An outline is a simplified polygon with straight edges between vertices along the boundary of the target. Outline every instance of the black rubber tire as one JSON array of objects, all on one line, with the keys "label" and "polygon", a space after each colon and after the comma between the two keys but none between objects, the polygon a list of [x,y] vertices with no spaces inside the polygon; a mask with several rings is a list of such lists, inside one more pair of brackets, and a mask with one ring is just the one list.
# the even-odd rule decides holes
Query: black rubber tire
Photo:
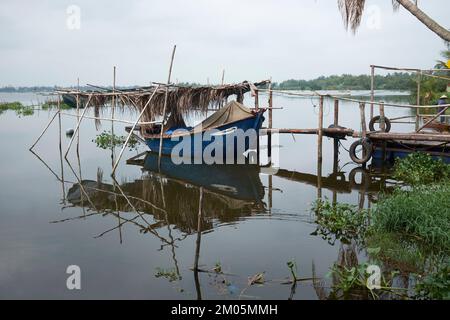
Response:
[{"label": "black rubber tire", "polygon": [[[357,189],[366,191],[369,189],[371,182],[371,178],[369,173],[366,169],[359,167],[355,167],[357,168],[352,169],[349,174],[349,184],[352,189]],[[361,183],[357,183],[355,178],[358,173],[361,173]]]},{"label": "black rubber tire", "polygon": [[[352,143],[351,147],[350,145],[349,153],[351,160],[358,164],[364,164],[368,162],[372,156],[373,150],[373,144],[367,139],[361,139]],[[362,158],[358,158],[356,154],[356,148],[361,144],[364,149],[363,157]]]},{"label": "black rubber tire", "polygon": [[[372,118],[369,123],[369,130],[372,131],[378,131],[376,130],[375,129],[375,123],[379,122],[380,120],[380,116],[376,116]],[[385,118],[385,128],[384,132],[390,132],[391,128],[391,124],[390,120],[386,117]]]}]

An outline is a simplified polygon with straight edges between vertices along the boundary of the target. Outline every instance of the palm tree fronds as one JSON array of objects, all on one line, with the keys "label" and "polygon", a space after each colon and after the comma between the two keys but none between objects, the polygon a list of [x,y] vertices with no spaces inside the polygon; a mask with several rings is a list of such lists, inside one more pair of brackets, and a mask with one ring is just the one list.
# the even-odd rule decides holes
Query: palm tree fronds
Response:
[{"label": "palm tree fronds", "polygon": [[356,32],[356,30],[359,26],[361,22],[363,12],[365,4],[365,0],[338,0],[338,6],[342,16],[344,23],[345,28],[347,29],[350,27],[353,32]]}]

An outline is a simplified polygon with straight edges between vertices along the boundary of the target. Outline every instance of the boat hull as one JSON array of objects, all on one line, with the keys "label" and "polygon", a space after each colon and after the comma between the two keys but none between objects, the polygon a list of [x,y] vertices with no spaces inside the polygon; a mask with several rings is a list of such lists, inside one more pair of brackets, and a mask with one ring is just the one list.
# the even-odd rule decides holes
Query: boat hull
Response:
[{"label": "boat hull", "polygon": [[[215,128],[214,132],[211,136],[212,131],[208,130],[184,135],[180,137],[163,137],[162,142],[162,155],[169,156],[173,155],[187,159],[204,159],[205,151],[217,160],[229,163],[231,159],[235,161],[242,158],[242,154],[247,154],[252,151],[256,151],[256,147],[259,139],[259,131],[264,120],[263,111],[259,111],[252,117],[229,123]],[[146,138],[146,143],[151,151],[159,153],[160,138]],[[245,132],[245,138],[239,135]],[[219,154],[221,148],[222,155]]]}]

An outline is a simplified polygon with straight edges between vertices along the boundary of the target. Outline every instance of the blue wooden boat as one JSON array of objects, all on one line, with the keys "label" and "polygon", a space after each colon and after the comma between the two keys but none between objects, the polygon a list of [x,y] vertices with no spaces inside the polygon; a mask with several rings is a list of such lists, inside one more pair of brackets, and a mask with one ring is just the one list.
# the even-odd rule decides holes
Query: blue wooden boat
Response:
[{"label": "blue wooden boat", "polygon": [[[187,145],[190,145],[190,149],[180,150],[176,152],[176,156],[186,157],[185,150],[190,151],[191,159],[203,159],[203,153],[208,146],[219,139],[223,145],[222,156],[223,163],[231,159],[234,161],[239,160],[253,150],[256,151],[259,135],[259,131],[264,120],[264,115],[265,109],[261,109],[257,111],[252,111],[236,101],[232,101],[222,108],[217,111],[198,125],[194,127],[188,127],[183,124],[178,124],[169,117],[162,139],[162,155],[172,155],[172,152],[178,150],[180,147],[179,143],[184,139],[188,139]],[[160,139],[160,126],[149,128],[140,128],[142,135],[151,151],[159,153]],[[243,141],[238,135],[243,133],[248,134]],[[214,149],[210,155],[216,156]],[[178,144],[178,149],[174,149]]]},{"label": "blue wooden boat", "polygon": [[384,146],[382,142],[375,142],[372,157],[372,165],[376,167],[391,166],[395,163],[395,159],[398,158],[402,159],[415,152],[421,152],[430,154],[435,159],[440,159],[446,163],[450,163],[450,147],[443,143],[423,141],[387,141]]}]

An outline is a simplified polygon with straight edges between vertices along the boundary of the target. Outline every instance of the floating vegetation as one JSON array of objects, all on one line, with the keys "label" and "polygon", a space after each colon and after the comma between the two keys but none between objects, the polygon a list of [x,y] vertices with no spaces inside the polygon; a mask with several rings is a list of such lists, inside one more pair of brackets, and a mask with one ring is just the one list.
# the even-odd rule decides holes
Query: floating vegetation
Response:
[{"label": "floating vegetation", "polygon": [[15,111],[18,116],[20,117],[25,116],[29,116],[34,114],[34,108],[31,106],[24,106],[22,103],[18,102],[2,102],[4,103],[0,103],[0,114],[1,114],[6,111],[9,110]]},{"label": "floating vegetation", "polygon": [[390,273],[389,280],[384,277],[384,275],[380,275],[380,283],[372,286],[370,269],[368,263],[363,263],[350,267],[342,266],[336,263],[332,267],[328,276],[333,278],[333,290],[329,298],[338,299],[349,299],[359,297],[363,297],[373,299],[380,299],[382,294],[392,294],[401,297],[406,297],[406,289],[400,288],[396,288],[392,286],[392,281],[398,272],[394,271]]},{"label": "floating vegetation", "polygon": [[168,280],[170,281],[168,282],[173,282],[179,280],[180,278],[177,273],[175,269],[170,269],[156,268],[157,272],[155,275],[156,278],[164,278]]},{"label": "floating vegetation", "polygon": [[440,159],[433,159],[429,154],[423,153],[412,153],[402,160],[397,158],[394,167],[394,173],[393,177],[398,180],[401,180],[410,185],[428,184],[443,181],[450,179],[450,165],[446,164]]},{"label": "floating vegetation", "polygon": [[[97,135],[95,139],[91,140],[96,143],[97,147],[101,148],[102,149],[110,149],[114,147],[119,145],[123,145],[125,142],[127,137],[125,136],[118,136],[114,134],[113,134],[109,131],[103,131],[101,134]],[[139,145],[139,140],[138,140],[132,135],[129,140],[127,145],[131,149],[129,150],[137,149],[138,143]]]},{"label": "floating vegetation", "polygon": [[419,279],[415,287],[416,297],[415,295],[415,299],[450,300],[450,261],[446,261],[446,262],[440,265],[435,272],[429,274]]},{"label": "floating vegetation", "polygon": [[[43,110],[47,110],[58,109],[58,101],[52,100],[47,100],[41,105],[41,109]],[[70,106],[62,101],[59,102],[59,107],[63,110],[72,109]]]},{"label": "floating vegetation", "polygon": [[255,285],[253,284],[257,284],[261,285],[265,283],[265,279],[264,276],[265,272],[261,272],[263,273],[258,273],[248,278],[248,286]]},{"label": "floating vegetation", "polygon": [[214,267],[213,270],[216,273],[222,273],[223,271],[222,272],[222,267],[220,261],[216,262]]},{"label": "floating vegetation", "polygon": [[323,239],[328,241],[330,244],[334,244],[336,240],[338,240],[344,243],[350,243],[351,240],[363,239],[368,227],[368,212],[365,210],[361,210],[356,206],[348,204],[333,204],[328,201],[318,200],[313,204],[312,210],[316,213],[317,228],[311,235],[320,235]]}]

